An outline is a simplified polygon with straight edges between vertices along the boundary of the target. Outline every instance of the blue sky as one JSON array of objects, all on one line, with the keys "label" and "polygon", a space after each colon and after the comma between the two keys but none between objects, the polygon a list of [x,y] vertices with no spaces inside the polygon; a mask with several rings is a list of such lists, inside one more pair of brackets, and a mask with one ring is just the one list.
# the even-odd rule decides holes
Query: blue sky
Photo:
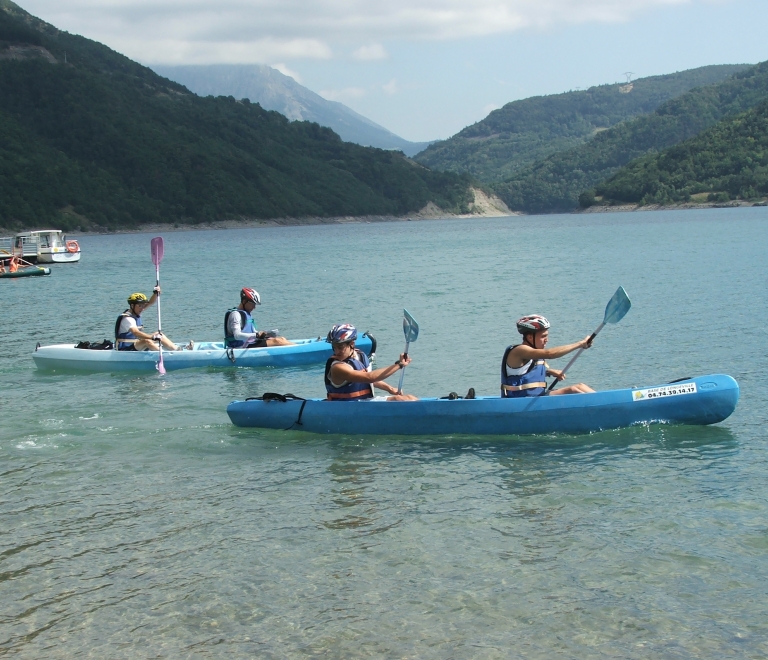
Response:
[{"label": "blue sky", "polygon": [[624,72],[632,71],[636,78],[712,64],[768,61],[768,0],[472,0],[376,0],[81,0],[22,0],[21,7],[58,27],[99,41],[145,64],[259,63],[272,65],[296,77],[299,82],[329,99],[338,100],[408,140],[421,141],[448,137],[507,102],[534,95],[554,93],[624,80]]}]

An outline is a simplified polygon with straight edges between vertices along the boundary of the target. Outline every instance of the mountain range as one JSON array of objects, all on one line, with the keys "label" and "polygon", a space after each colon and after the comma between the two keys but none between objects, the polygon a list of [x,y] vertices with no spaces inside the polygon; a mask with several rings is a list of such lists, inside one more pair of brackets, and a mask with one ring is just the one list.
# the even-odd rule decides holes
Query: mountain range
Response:
[{"label": "mountain range", "polygon": [[768,99],[768,61],[739,71],[724,81],[695,88],[662,104],[653,112],[618,124],[596,135],[590,140],[575,148],[555,153],[517,172],[505,181],[494,183],[492,187],[511,209],[532,213],[564,212],[578,208],[580,194],[599,185],[635,159],[669,148],[693,137],[727,117],[744,112]]},{"label": "mountain range", "polygon": [[259,103],[264,109],[278,111],[292,121],[311,121],[332,129],[345,141],[378,148],[399,150],[411,157],[427,147],[430,142],[410,142],[400,137],[341,103],[325,99],[274,68],[264,65],[196,65],[168,66],[154,65],[152,69],[162,76],[179,83],[200,96],[231,96],[236,99],[248,99],[253,103]]},{"label": "mountain range", "polygon": [[444,171],[467,172],[481,180],[490,183],[508,179],[520,170],[554,153],[565,151],[587,142],[603,131],[633,118],[653,112],[664,103],[694,88],[721,82],[750,65],[720,65],[702,67],[672,74],[648,77],[623,84],[600,85],[584,90],[528,98],[508,103],[473,125],[467,127],[449,139],[435,142],[416,156],[416,160],[433,169]]},{"label": "mountain range", "polygon": [[11,229],[52,224],[65,228],[125,228],[147,223],[199,223],[235,218],[290,218],[407,214],[430,206],[466,213],[473,199],[469,176],[432,172],[396,151],[387,151],[344,142],[330,129],[308,121],[294,121],[251,102],[225,97],[203,97],[94,41],[64,32],[27,13],[10,0],[0,0],[0,226]]}]

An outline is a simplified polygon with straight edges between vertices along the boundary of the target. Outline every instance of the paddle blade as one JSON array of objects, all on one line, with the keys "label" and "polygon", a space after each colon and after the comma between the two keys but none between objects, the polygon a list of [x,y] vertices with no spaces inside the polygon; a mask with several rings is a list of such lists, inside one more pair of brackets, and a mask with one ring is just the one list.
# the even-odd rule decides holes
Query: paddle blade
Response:
[{"label": "paddle blade", "polygon": [[403,320],[403,329],[406,342],[414,342],[418,338],[419,330],[418,324],[408,311],[404,309],[403,312],[404,315]]},{"label": "paddle blade", "polygon": [[631,307],[631,302],[622,286],[619,287],[611,299],[607,304],[603,321],[605,324],[610,323],[614,324],[619,322],[624,317]]},{"label": "paddle blade", "polygon": [[165,375],[166,373],[166,369],[165,369],[163,360],[162,351],[160,351],[159,360],[156,366],[156,367],[158,371],[161,375]]},{"label": "paddle blade", "polygon": [[151,251],[153,264],[157,267],[163,259],[164,249],[163,237],[156,237],[151,240]]}]

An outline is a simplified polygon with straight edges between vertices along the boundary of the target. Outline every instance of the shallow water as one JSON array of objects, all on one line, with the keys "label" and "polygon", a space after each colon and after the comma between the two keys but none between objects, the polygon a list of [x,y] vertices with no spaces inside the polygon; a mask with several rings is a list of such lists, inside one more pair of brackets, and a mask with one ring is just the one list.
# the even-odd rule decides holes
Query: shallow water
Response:
[{"label": "shallow water", "polygon": [[496,393],[501,352],[514,339],[513,320],[534,311],[550,317],[554,344],[574,341],[594,331],[616,286],[624,285],[634,305],[622,323],[607,327],[570,374],[600,389],[661,383],[687,375],[726,372],[738,379],[743,395],[734,416],[714,427],[642,427],[575,437],[445,438],[328,437],[233,428],[224,412],[227,402],[269,390],[322,397],[322,366],[281,370],[191,370],[161,376],[40,374],[30,356],[35,344],[107,338],[129,292],[150,291],[154,281],[148,235],[82,236],[83,262],[55,267],[52,277],[0,282],[0,379],[0,654],[24,658],[97,657],[201,657],[638,658],[765,657],[768,653],[768,536],[766,484],[766,261],[768,209],[748,209],[465,220],[167,233],[161,271],[163,328],[175,341],[220,339],[223,314],[244,284],[260,291],[259,325],[295,337],[317,336],[344,320],[378,336],[380,365],[391,363],[402,349],[401,310],[406,306],[422,326],[405,377],[405,390],[427,397],[475,387],[480,395]]}]

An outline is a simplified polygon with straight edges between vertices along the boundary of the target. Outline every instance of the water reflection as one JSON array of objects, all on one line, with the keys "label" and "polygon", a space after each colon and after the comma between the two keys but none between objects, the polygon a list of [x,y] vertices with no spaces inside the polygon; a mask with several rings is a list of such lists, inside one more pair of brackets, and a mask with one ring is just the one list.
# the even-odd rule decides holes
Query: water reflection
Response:
[{"label": "water reflection", "polygon": [[332,488],[331,501],[343,515],[321,523],[327,528],[341,530],[347,529],[351,530],[368,531],[379,520],[378,503],[367,491],[374,482],[377,470],[376,456],[370,456],[366,451],[351,447],[342,449],[328,467]]}]

